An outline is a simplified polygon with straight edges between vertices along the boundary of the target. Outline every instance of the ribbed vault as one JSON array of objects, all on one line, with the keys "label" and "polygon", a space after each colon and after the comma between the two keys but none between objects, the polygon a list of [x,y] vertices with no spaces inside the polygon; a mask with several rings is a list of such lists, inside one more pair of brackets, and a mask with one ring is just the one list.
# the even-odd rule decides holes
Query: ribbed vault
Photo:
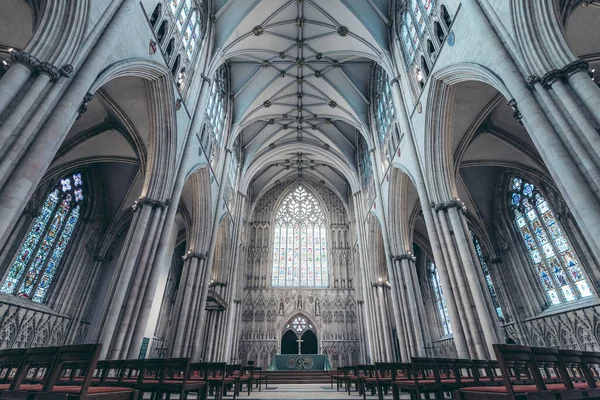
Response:
[{"label": "ribbed vault", "polygon": [[[359,135],[365,136],[366,142],[370,144],[368,112],[370,105],[369,85],[370,71],[375,62],[385,66],[389,65],[389,13],[387,0],[279,0],[259,1],[237,0],[216,0],[215,5],[216,26],[214,53],[217,60],[213,68],[226,61],[230,65],[233,104],[232,119],[234,133],[232,140],[238,138],[245,154],[243,172],[253,171],[253,176],[245,178],[246,184],[253,187],[255,194],[280,180],[298,177],[324,182],[342,192],[356,181],[356,155]],[[271,157],[269,153],[282,146],[293,147],[293,151]],[[346,168],[339,168],[340,161]],[[263,163],[257,168],[256,161]]]}]

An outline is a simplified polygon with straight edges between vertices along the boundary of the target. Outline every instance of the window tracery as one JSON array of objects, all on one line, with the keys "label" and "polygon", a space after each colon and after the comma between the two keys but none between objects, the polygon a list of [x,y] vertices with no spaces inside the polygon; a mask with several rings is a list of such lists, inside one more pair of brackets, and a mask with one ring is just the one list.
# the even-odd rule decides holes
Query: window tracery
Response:
[{"label": "window tracery", "polygon": [[446,302],[443,291],[441,285],[437,268],[433,262],[429,260],[429,269],[430,279],[432,284],[432,288],[435,297],[438,314],[442,328],[442,331],[444,336],[452,333],[452,329],[448,312]]},{"label": "window tracery", "polygon": [[522,239],[542,286],[553,306],[594,295],[581,267],[578,259],[551,208],[546,200],[534,185],[518,177],[514,177],[510,183],[508,199],[516,228]]},{"label": "window tracery", "polygon": [[[399,37],[404,54],[406,64],[413,69],[416,80],[422,87],[429,74],[430,66],[433,62],[436,56],[437,50],[430,38],[438,38],[440,45],[445,37],[445,33],[437,21],[432,21],[438,7],[437,0],[409,0],[406,9],[400,16],[399,23]],[[442,5],[444,17],[448,14],[446,8]],[[449,24],[445,26],[446,30],[449,28]]]},{"label": "window tracery", "polygon": [[[192,69],[193,62],[197,56],[199,45],[204,27],[201,8],[190,0],[164,0],[167,4],[164,19],[157,33],[157,37],[167,57],[167,61],[171,67],[179,89],[183,90],[189,78],[189,74],[184,73]],[[162,9],[162,5],[158,4],[150,18],[152,26],[156,26],[156,20]],[[171,40],[165,40],[166,36],[171,36]],[[169,42],[167,46],[163,47],[162,46],[165,42]],[[171,25],[166,21],[171,21]],[[172,31],[169,35],[167,31]]]},{"label": "window tracery", "polygon": [[82,174],[77,173],[60,180],[53,190],[46,198],[19,250],[0,289],[4,293],[11,294],[38,302],[43,302],[51,285],[62,258],[79,220],[84,199]]},{"label": "window tracery", "polygon": [[328,268],[326,224],[325,216],[316,198],[302,186],[298,186],[295,190],[288,194],[281,204],[274,220],[274,234],[272,280],[272,287],[328,287]]},{"label": "window tracery", "polygon": [[487,288],[489,293],[495,310],[500,322],[505,322],[505,318],[491,277],[490,272],[484,257],[481,245],[479,239],[475,233],[471,229],[470,233],[479,261],[483,273]]}]

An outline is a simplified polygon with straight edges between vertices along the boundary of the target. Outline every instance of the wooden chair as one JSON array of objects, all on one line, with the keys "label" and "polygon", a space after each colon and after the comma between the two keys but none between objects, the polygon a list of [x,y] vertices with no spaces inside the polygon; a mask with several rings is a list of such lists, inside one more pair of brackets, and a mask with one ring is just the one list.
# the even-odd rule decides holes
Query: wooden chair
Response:
[{"label": "wooden chair", "polygon": [[[234,396],[239,395],[239,390],[242,364],[230,364],[226,366],[226,377],[233,378],[234,382],[233,384]],[[227,395],[227,390],[230,385],[226,385],[224,395]]]},{"label": "wooden chair", "polygon": [[138,395],[136,390],[128,387],[106,386],[91,386],[94,373],[102,345],[98,344],[63,346],[59,348],[30,349],[26,352],[17,377],[11,386],[11,390],[2,394],[2,398],[43,398],[42,393],[51,393],[53,398],[67,399],[89,399],[136,400]]},{"label": "wooden chair", "polygon": [[348,392],[349,396],[350,394],[351,389],[353,382],[355,386],[355,391],[359,391],[359,375],[357,366],[347,366],[345,367],[344,368],[344,378],[347,392]]},{"label": "wooden chair", "polygon": [[[593,398],[600,398],[600,388],[598,387],[597,380],[591,370],[589,365],[585,361],[584,352],[573,350],[559,350],[559,354],[562,362],[575,388],[586,392],[588,397]],[[600,358],[591,361],[600,363]]]},{"label": "wooden chair", "polygon": [[161,398],[165,393],[168,400],[171,394],[177,394],[180,400],[186,400],[189,393],[196,393],[199,400],[206,398],[206,394],[207,382],[203,380],[191,379],[192,372],[189,358],[172,358],[164,360],[163,369],[159,374],[159,381],[156,394],[156,398]]},{"label": "wooden chair", "polygon": [[[473,386],[460,389],[455,394],[455,398],[464,399],[526,399],[575,399],[584,397],[584,392],[574,388],[569,376],[560,359],[558,349],[530,348],[525,346],[493,344],[503,379],[504,386]],[[541,373],[540,368],[544,371],[545,377]]]},{"label": "wooden chair", "polygon": [[375,395],[377,383],[377,379],[375,375],[375,366],[371,365],[359,364],[357,366],[359,383],[358,381],[359,390],[359,394],[363,394],[363,399],[366,400],[366,392],[369,388],[371,391],[371,395]]},{"label": "wooden chair", "polygon": [[333,390],[333,383],[335,380],[336,384],[336,388],[338,392],[339,391],[341,382],[344,382],[344,369],[343,367],[339,367],[335,370],[330,371],[330,377],[331,387]]},{"label": "wooden chair", "polygon": [[392,387],[393,383],[396,379],[398,368],[396,363],[375,363],[375,368],[376,388],[379,400],[383,400],[383,396],[388,393],[389,389]]},{"label": "wooden chair", "polygon": [[252,390],[252,389],[254,374],[254,368],[251,364],[241,368],[241,374],[239,378],[239,391],[241,391],[243,384],[246,384],[247,390],[249,396]]},{"label": "wooden chair", "polygon": [[0,390],[8,390],[12,381],[13,381],[27,349],[7,349],[0,351]]},{"label": "wooden chair", "polygon": [[254,382],[256,382],[256,388],[258,388],[260,392],[262,389],[262,383],[264,380],[266,389],[268,386],[268,375],[263,372],[262,367],[254,367],[253,372],[254,376],[253,377]]},{"label": "wooden chair", "polygon": [[432,392],[437,400],[443,400],[442,383],[437,366],[433,358],[429,358],[413,357],[411,360],[412,369],[411,374],[411,379],[405,380],[398,380],[393,383],[398,394],[404,391],[410,393],[412,399],[414,397],[420,399],[422,394],[429,396]]},{"label": "wooden chair", "polygon": [[[210,392],[214,391],[215,400],[219,400],[223,398],[227,385],[235,385],[235,379],[231,377],[226,377],[226,363],[206,363],[206,377],[208,384],[208,388]],[[236,397],[236,392],[234,391],[233,399],[237,398]]]}]

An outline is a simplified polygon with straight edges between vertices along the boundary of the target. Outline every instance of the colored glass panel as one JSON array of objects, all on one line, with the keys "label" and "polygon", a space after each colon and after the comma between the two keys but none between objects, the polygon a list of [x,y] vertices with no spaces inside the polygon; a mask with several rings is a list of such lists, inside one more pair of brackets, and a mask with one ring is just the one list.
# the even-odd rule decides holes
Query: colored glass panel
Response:
[{"label": "colored glass panel", "polygon": [[181,0],[169,0],[169,8],[171,12],[175,15],[178,9],[180,4],[181,4]]},{"label": "colored glass panel", "polygon": [[490,274],[489,269],[485,260],[480,242],[478,238],[472,230],[471,235],[474,245],[486,283],[491,299],[497,315],[500,320],[504,322],[504,317],[497,294]]},{"label": "colored glass panel", "polygon": [[54,243],[57,238],[69,211],[70,207],[71,196],[67,195],[60,204],[48,230],[47,231],[41,244],[37,251],[35,256],[23,281],[17,294],[19,297],[30,298],[38,277],[45,264],[46,259],[50,253]]},{"label": "colored glass panel", "polygon": [[18,252],[0,291],[9,294],[14,294],[17,289],[16,295],[38,302],[44,301],[63,256],[80,216],[80,203],[84,200],[82,175],[78,173],[60,180],[55,189],[47,196],[38,216],[34,220],[30,229]]},{"label": "colored glass panel", "polygon": [[33,225],[20,249],[14,262],[10,269],[7,277],[0,290],[1,292],[11,294],[15,291],[17,285],[42,236],[59,200],[59,190],[55,189],[46,199],[39,214],[34,221]]},{"label": "colored glass panel", "polygon": [[53,251],[45,271],[41,278],[36,291],[32,298],[33,301],[39,302],[43,302],[54,277],[65,250],[79,218],[80,211],[80,207],[76,206],[69,216],[69,217]]},{"label": "colored glass panel", "polygon": [[[317,199],[303,187],[299,186],[284,198],[275,217],[275,225],[281,227],[275,231],[274,248],[274,253],[272,286],[317,287],[327,286],[327,268],[325,218]],[[277,233],[287,231],[287,246],[283,246],[284,240],[282,234]],[[284,259],[287,267],[283,271],[281,263]],[[276,266],[276,257],[278,261],[277,276],[275,276]]]},{"label": "colored glass panel", "polygon": [[[515,222],[531,258],[542,285],[548,296],[550,302],[554,305],[593,295],[592,291],[575,255],[550,206],[534,185],[515,176],[511,181],[509,201],[515,212]],[[521,213],[525,213],[526,217]]]},{"label": "colored glass panel", "polygon": [[412,0],[411,8],[412,14],[415,20],[415,23],[418,28],[419,33],[420,35],[423,31],[425,27],[425,21],[423,16],[422,13],[420,5],[420,0]]},{"label": "colored glass panel", "polygon": [[447,308],[446,302],[443,291],[441,285],[438,272],[436,267],[434,263],[430,261],[430,275],[437,308],[443,333],[445,335],[452,333],[452,330],[449,315]]}]

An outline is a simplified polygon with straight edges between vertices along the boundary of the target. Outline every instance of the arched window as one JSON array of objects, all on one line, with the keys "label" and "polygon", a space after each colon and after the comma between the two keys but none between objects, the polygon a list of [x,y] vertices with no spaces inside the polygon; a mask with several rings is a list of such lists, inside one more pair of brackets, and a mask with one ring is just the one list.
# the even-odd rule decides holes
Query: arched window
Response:
[{"label": "arched window", "polygon": [[328,264],[326,240],[326,223],[324,214],[316,198],[302,186],[298,186],[283,200],[274,220],[274,233],[272,283],[273,287],[299,286],[306,287],[328,287]]},{"label": "arched window", "polygon": [[217,143],[220,143],[225,123],[227,90],[227,81],[226,66],[222,65],[215,75],[212,85],[206,110],[208,127],[214,139]]},{"label": "arched window", "polygon": [[475,233],[471,230],[470,232],[473,242],[480,264],[489,293],[495,310],[498,317],[501,322],[505,322],[505,318],[501,308],[500,304],[487,264],[485,260],[479,239]]},{"label": "arched window", "polygon": [[186,61],[191,61],[195,54],[201,34],[202,24],[201,14],[193,7],[192,0],[168,0],[169,5],[168,9],[175,18],[177,29],[180,35],[182,52],[185,53]]},{"label": "arched window", "polygon": [[514,177],[511,181],[509,189],[509,201],[516,227],[523,240],[540,281],[552,305],[559,304],[594,295],[581,268],[578,259],[561,227],[548,203],[534,185],[518,177]]},{"label": "arched window", "polygon": [[[406,64],[410,67],[415,61],[416,57],[419,53],[424,54],[432,54],[435,58],[435,48],[432,42],[428,45],[426,37],[434,38],[436,34],[439,38],[439,32],[436,32],[434,26],[430,23],[431,17],[437,6],[436,0],[409,0],[407,9],[400,17],[399,24],[400,28],[399,35],[402,47],[404,52]],[[424,58],[419,61],[420,67],[424,72],[420,79],[425,79],[429,75],[428,71],[430,67]]]},{"label": "arched window", "polygon": [[447,335],[452,333],[452,329],[444,295],[441,285],[438,273],[435,264],[431,261],[429,261],[429,267],[430,279],[432,284],[432,288],[436,302],[436,305],[442,329],[443,334]]},{"label": "arched window", "polygon": [[374,93],[375,97],[375,106],[374,113],[376,128],[379,135],[380,142],[384,141],[393,128],[393,122],[395,118],[395,108],[393,104],[391,89],[386,72],[383,68],[377,67],[375,74],[375,89]]},{"label": "arched window", "polygon": [[47,197],[39,213],[35,219],[18,252],[0,289],[2,293],[12,294],[38,302],[43,302],[49,289],[81,214],[81,206],[84,199],[82,175],[78,173],[62,179],[59,183]]}]

